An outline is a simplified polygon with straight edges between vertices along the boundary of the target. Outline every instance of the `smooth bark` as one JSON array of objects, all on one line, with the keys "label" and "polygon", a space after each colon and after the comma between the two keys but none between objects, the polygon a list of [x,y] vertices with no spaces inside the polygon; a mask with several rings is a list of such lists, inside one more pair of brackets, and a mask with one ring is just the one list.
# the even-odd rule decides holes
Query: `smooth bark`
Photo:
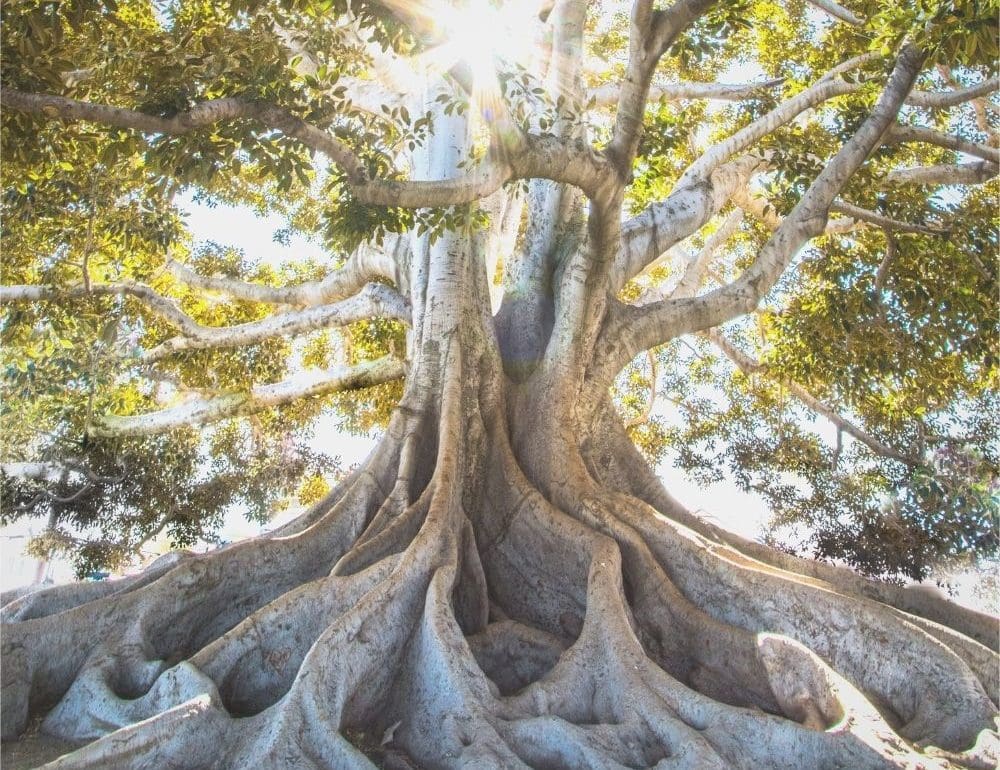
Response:
[{"label": "smooth bark", "polygon": [[[388,263],[364,266],[360,255],[318,284],[279,288],[205,277],[174,265],[179,280],[238,298],[287,306],[252,332],[319,315],[321,327],[377,273],[397,286],[376,288],[410,320],[406,356],[324,373],[301,386],[278,383],[145,415],[101,417],[97,429],[112,434],[134,433],[240,414],[289,399],[406,376],[403,395],[376,450],[330,496],[277,532],[204,554],[175,556],[132,579],[95,588],[78,584],[12,595],[3,609],[3,736],[16,737],[36,717],[49,733],[88,742],[53,767],[492,768],[853,768],[982,767],[996,761],[996,619],[777,552],[722,532],[679,506],[640,459],[608,397],[608,383],[633,356],[680,334],[706,329],[756,307],[806,241],[823,232],[837,196],[896,121],[922,65],[923,53],[904,47],[875,110],[825,168],[748,269],[735,281],[703,296],[696,293],[716,244],[694,259],[672,298],[626,307],[617,297],[624,283],[719,213],[766,158],[735,155],[820,101],[855,89],[835,73],[709,151],[665,200],[623,225],[622,209],[655,68],[667,48],[711,3],[681,0],[662,9],[640,0],[632,7],[629,58],[609,146],[597,149],[566,119],[548,137],[530,132],[497,139],[478,171],[463,170],[473,139],[465,116],[437,112],[433,135],[412,154],[412,181],[353,179],[364,200],[416,207],[466,203],[490,196],[490,227],[409,236]],[[225,99],[170,118],[4,90],[7,108],[152,132],[185,132],[231,116],[253,118],[315,145],[352,173],[350,150],[269,107]],[[585,3],[563,0],[544,7],[552,22],[547,81],[580,95]],[[147,286],[120,284],[79,288],[7,287],[3,300],[38,301],[95,293],[134,295],[176,325],[184,339],[222,341],[251,331],[207,331]],[[517,240],[522,213],[530,220],[518,253],[507,253],[505,295],[495,316],[490,292],[497,251]],[[420,31],[429,27],[417,4],[391,3],[392,11]],[[524,200],[500,186],[518,177],[532,179]],[[412,98],[421,111],[436,103],[437,85]],[[857,56],[841,72],[871,60]]]}]

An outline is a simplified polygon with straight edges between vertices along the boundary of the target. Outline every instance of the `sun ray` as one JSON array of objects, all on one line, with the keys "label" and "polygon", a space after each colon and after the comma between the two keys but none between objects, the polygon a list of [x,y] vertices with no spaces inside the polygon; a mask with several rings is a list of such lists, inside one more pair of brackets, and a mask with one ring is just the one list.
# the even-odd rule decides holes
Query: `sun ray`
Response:
[{"label": "sun ray", "polygon": [[536,56],[540,50],[534,36],[537,4],[531,0],[513,0],[498,6],[486,0],[471,0],[458,6],[440,2],[431,3],[428,13],[444,42],[423,54],[424,64],[432,70],[447,71],[459,63],[465,63],[472,76],[474,92],[484,100],[499,96],[497,77],[501,69],[516,67],[529,68],[536,64]]}]

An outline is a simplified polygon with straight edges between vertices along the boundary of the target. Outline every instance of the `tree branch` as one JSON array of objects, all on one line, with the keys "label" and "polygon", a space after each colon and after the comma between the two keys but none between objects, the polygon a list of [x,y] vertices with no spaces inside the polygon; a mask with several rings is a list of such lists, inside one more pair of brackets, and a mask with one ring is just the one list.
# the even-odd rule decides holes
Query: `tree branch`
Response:
[{"label": "tree branch", "polygon": [[682,181],[706,178],[708,174],[735,154],[741,152],[762,138],[789,123],[802,113],[832,98],[856,92],[861,88],[860,84],[847,82],[837,77],[831,78],[825,77],[812,86],[783,102],[765,115],[712,147],[686,169],[682,177]]},{"label": "tree branch", "polygon": [[224,120],[251,119],[300,141],[307,146],[328,156],[340,166],[352,180],[363,182],[365,175],[362,164],[351,149],[327,132],[312,125],[285,110],[270,104],[233,97],[208,100],[197,104],[188,110],[169,117],[157,116],[134,110],[90,103],[54,95],[27,93],[4,87],[0,92],[0,106],[23,112],[71,121],[84,121],[155,134],[182,135]]},{"label": "tree branch", "polygon": [[[784,218],[763,198],[751,193],[749,188],[736,189],[732,196],[732,202],[746,213],[750,213],[772,231],[776,231]],[[851,218],[840,217],[828,220],[824,229],[824,234],[842,233],[851,231],[863,224]]]},{"label": "tree branch", "polygon": [[709,265],[716,254],[738,229],[743,219],[743,209],[736,208],[706,241],[704,246],[688,263],[681,279],[669,294],[671,298],[681,298],[693,296],[697,293]]},{"label": "tree branch", "polygon": [[695,232],[711,218],[738,188],[745,187],[750,175],[766,164],[762,158],[748,158],[723,166],[731,157],[778,128],[790,122],[803,112],[831,98],[857,91],[861,86],[838,79],[838,75],[869,60],[865,55],[853,59],[837,68],[837,74],[828,73],[811,87],[782,103],[765,115],[708,150],[683,173],[674,190],[666,200],[651,205],[639,215],[622,225],[622,243],[612,275],[611,290],[616,293],[624,284],[672,246]]},{"label": "tree branch", "polygon": [[[879,455],[913,465],[916,460],[908,455],[898,451],[881,442],[859,427],[839,414],[836,410],[816,398],[796,382],[789,380],[780,380],[781,384],[789,390],[796,398],[810,409],[828,420],[840,430],[851,436]],[[719,329],[715,328],[700,333],[709,340],[744,373],[767,373],[766,367],[737,347],[721,333]]]},{"label": "tree branch", "polygon": [[142,354],[139,360],[144,364],[154,363],[174,353],[187,350],[233,347],[255,343],[276,337],[293,335],[331,326],[340,326],[374,317],[393,318],[407,323],[411,321],[409,303],[399,294],[385,285],[372,283],[366,286],[359,294],[339,302],[275,315],[256,321],[228,327],[209,327],[198,325],[197,330],[166,341]]},{"label": "tree branch", "polygon": [[606,382],[639,352],[680,335],[717,326],[734,317],[752,311],[775,283],[804,243],[824,231],[830,207],[842,188],[880,142],[882,135],[893,122],[918,73],[924,57],[916,47],[906,46],[901,53],[888,83],[869,117],[817,177],[792,211],[783,221],[752,264],[736,280],[705,295],[688,299],[666,300],[639,308],[619,306],[604,327],[599,382]]},{"label": "tree branch", "polygon": [[994,164],[1000,164],[1000,149],[968,141],[956,136],[924,127],[912,126],[906,126],[897,124],[890,129],[884,141],[886,144],[909,143],[926,143],[981,158]]},{"label": "tree branch", "polygon": [[869,51],[846,60],[836,65],[825,72],[816,83],[828,81],[838,77],[846,73],[883,59],[878,52]]},{"label": "tree branch", "polygon": [[898,253],[897,241],[888,233],[886,233],[886,251],[876,271],[874,283],[874,292],[880,315],[884,319],[886,314],[885,305],[882,292],[889,274],[889,270]]},{"label": "tree branch", "polygon": [[906,103],[915,106],[936,109],[942,109],[958,105],[989,94],[1000,89],[1000,77],[994,76],[978,84],[965,88],[948,91],[935,92],[929,91],[913,91],[907,99]]},{"label": "tree branch", "polygon": [[[894,219],[840,200],[836,200],[830,207],[829,212],[843,214],[844,217],[828,220],[824,233],[829,234],[848,232],[856,229],[860,226],[870,225],[885,230],[931,235],[947,235],[947,228],[934,228]],[[765,199],[752,195],[748,189],[739,189],[732,196],[733,203],[741,209],[752,214],[772,231],[777,230],[783,219]]]},{"label": "tree branch", "polygon": [[[684,273],[673,289],[666,291],[651,287],[634,303],[640,306],[667,298],[678,299],[694,296],[700,287],[715,255],[732,236],[742,221],[744,212],[748,211],[754,214],[773,230],[780,225],[781,219],[775,212],[763,210],[763,202],[756,198],[750,199],[741,192],[733,197],[737,206],[715,232],[707,239],[703,248],[688,258]],[[858,222],[880,227],[889,230],[940,236],[947,231],[907,223],[889,218],[847,203],[835,202],[830,210],[849,215],[848,219],[829,220],[824,232],[828,234],[854,229]],[[749,200],[759,205],[747,206]]]},{"label": "tree branch", "polygon": [[752,174],[767,164],[761,159],[749,155],[716,168],[706,180],[693,179],[675,188],[665,200],[651,204],[639,214],[621,225],[621,243],[610,278],[610,290],[615,293],[672,247],[699,230],[722,208],[739,189],[746,187]]},{"label": "tree branch", "polygon": [[196,335],[204,328],[181,310],[176,301],[158,293],[150,286],[132,281],[122,281],[113,283],[61,287],[49,285],[20,285],[0,286],[0,304],[48,301],[57,301],[88,296],[131,296],[143,302],[148,308],[187,335]]},{"label": "tree branch", "polygon": [[[68,494],[62,495],[45,488],[39,489],[28,502],[20,504],[16,507],[16,511],[31,511],[43,500],[59,504],[66,504],[74,502],[99,484],[118,484],[125,478],[124,473],[117,476],[100,476],[81,464],[69,461],[13,462],[0,463],[0,475],[36,482],[41,485],[48,484],[64,484],[71,483],[80,485]],[[50,515],[49,529],[54,525],[54,510]]]},{"label": "tree branch", "polygon": [[830,206],[830,211],[842,214],[854,220],[866,223],[888,230],[916,234],[935,235],[939,236],[947,233],[946,229],[938,229],[906,222],[888,217],[866,209],[856,206],[845,201],[836,201]]},{"label": "tree branch", "polygon": [[839,20],[855,26],[864,26],[865,20],[832,0],[807,0],[810,4]]},{"label": "tree branch", "polygon": [[997,176],[1000,169],[997,164],[983,161],[951,165],[937,165],[891,170],[884,181],[889,185],[913,184],[920,185],[972,185],[981,184]]},{"label": "tree branch", "polygon": [[405,375],[405,364],[398,359],[389,356],[350,367],[338,367],[328,370],[311,370],[291,379],[272,384],[252,386],[248,391],[184,403],[179,406],[135,416],[106,415],[95,418],[89,430],[91,435],[103,437],[146,435],[166,432],[180,427],[203,424],[226,418],[247,415],[304,398],[369,387],[399,379]]},{"label": "tree branch", "polygon": [[345,171],[348,183],[357,199],[366,204],[407,208],[430,208],[471,203],[489,195],[510,180],[537,177],[578,186],[592,198],[606,185],[608,164],[588,147],[569,145],[553,137],[526,135],[504,143],[507,156],[502,160],[489,158],[467,174],[454,178],[435,181],[368,179],[362,163],[349,147],[325,131],[273,105],[234,98],[208,100],[172,117],[155,116],[132,110],[89,103],[58,96],[26,93],[4,87],[0,92],[0,105],[23,112],[71,121],[86,121],[149,133],[179,135],[228,119],[253,119],[326,155]]},{"label": "tree branch", "polygon": [[[786,78],[778,78],[760,82],[739,84],[721,83],[684,82],[665,84],[653,84],[649,87],[648,101],[716,100],[725,101],[739,101],[755,97],[784,83]],[[589,91],[589,99],[593,99],[596,106],[609,106],[618,102],[621,91],[621,83],[610,83]]]},{"label": "tree branch", "polygon": [[343,299],[356,293],[366,284],[378,278],[387,278],[395,281],[399,260],[408,246],[408,239],[402,235],[391,238],[389,251],[376,249],[364,244],[349,257],[343,266],[337,269],[321,280],[283,287],[274,287],[227,278],[202,276],[183,264],[171,259],[166,263],[168,268],[175,278],[192,287],[221,293],[233,299],[270,304],[302,306],[313,306]]},{"label": "tree branch", "polygon": [[642,132],[642,123],[653,73],[663,53],[680,35],[683,30],[706,12],[715,0],[679,0],[666,9],[654,11],[652,0],[635,0],[631,13],[629,59],[619,95],[613,136],[605,152],[612,161],[622,181],[630,178],[632,161],[637,150]]},{"label": "tree branch", "polygon": [[257,342],[279,336],[294,334],[334,325],[342,325],[377,316],[397,319],[409,323],[410,313],[407,301],[390,287],[374,283],[368,285],[358,294],[340,302],[274,315],[261,320],[229,327],[203,326],[181,310],[176,301],[160,294],[147,285],[128,281],[109,284],[93,284],[90,288],[78,286],[64,288],[46,285],[0,286],[0,303],[51,301],[88,296],[114,295],[135,297],[181,332],[181,336],[167,341],[144,353],[139,359],[144,363],[152,363],[181,350],[229,347]]}]

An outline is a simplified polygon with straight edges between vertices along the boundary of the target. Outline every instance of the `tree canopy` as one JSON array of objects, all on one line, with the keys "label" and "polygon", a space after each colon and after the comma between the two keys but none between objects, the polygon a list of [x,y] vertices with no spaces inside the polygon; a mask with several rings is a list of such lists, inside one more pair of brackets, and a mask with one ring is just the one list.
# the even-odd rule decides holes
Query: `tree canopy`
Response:
[{"label": "tree canopy", "polygon": [[[926,0],[907,6],[858,0],[634,0],[621,6],[574,0],[359,0],[15,0],[2,6],[4,404],[3,516],[48,515],[39,550],[70,549],[82,570],[126,559],[157,531],[181,545],[210,535],[223,512],[239,506],[258,518],[292,494],[311,505],[273,531],[203,553],[174,551],[124,579],[28,587],[2,596],[2,737],[19,737],[30,725],[82,744],[59,767],[442,768],[908,769],[994,766],[1000,757],[997,619],[929,592],[795,553],[839,558],[875,576],[923,576],[938,559],[976,559],[996,553],[997,101],[997,3]],[[773,507],[772,546],[724,530],[675,500],[646,460],[667,458],[706,483],[728,474]],[[190,198],[280,215],[308,252],[284,265],[192,237],[181,211]],[[311,451],[310,434],[329,416],[349,430],[382,432],[374,451],[352,470]]]},{"label": "tree canopy", "polygon": [[[470,110],[486,123],[500,113],[536,138],[537,162],[558,163],[540,144],[574,124],[584,125],[599,145],[611,137],[630,24],[626,9],[604,8],[586,17],[585,94],[555,93],[516,47],[499,52],[495,83],[484,83],[481,58],[462,47],[461,15],[445,33],[395,6],[306,0],[161,3],[15,0],[3,6],[4,520],[43,515],[50,524],[36,551],[69,550],[81,572],[126,561],[152,534],[166,531],[178,547],[211,535],[231,505],[262,521],[289,494],[311,502],[332,478],[332,461],[308,449],[308,438],[323,414],[355,432],[385,425],[400,392],[408,308],[379,265],[401,236],[508,220],[503,237],[516,244],[529,236],[508,211],[458,205],[409,207],[405,159],[434,131],[434,114],[409,109],[403,96],[425,69],[449,70],[456,87],[438,97],[444,113]],[[650,459],[674,462],[707,484],[726,476],[763,496],[774,512],[769,538],[786,549],[846,561],[871,575],[922,577],[942,558],[988,557],[997,550],[997,306],[995,2],[922,2],[912,6],[746,1],[714,7],[669,43],[654,76],[626,197],[625,232],[639,250],[618,281],[621,300],[646,307],[725,285],[746,268],[836,149],[851,137],[879,93],[888,64],[905,37],[928,51],[916,88],[876,152],[837,196],[825,233],[802,249],[754,314],[641,353],[615,383],[616,398],[633,438]],[[286,216],[287,230],[310,239],[310,253],[287,265],[269,264],[220,244],[193,242],[178,207],[180,194]],[[728,186],[681,236],[660,244],[648,234],[682,182],[709,171]],[[482,193],[530,175],[528,168],[496,169],[480,142],[465,161]],[[534,10],[507,4],[501,19],[514,30]],[[498,253],[491,271],[499,287],[509,266]],[[440,203],[462,203],[444,189]]]}]

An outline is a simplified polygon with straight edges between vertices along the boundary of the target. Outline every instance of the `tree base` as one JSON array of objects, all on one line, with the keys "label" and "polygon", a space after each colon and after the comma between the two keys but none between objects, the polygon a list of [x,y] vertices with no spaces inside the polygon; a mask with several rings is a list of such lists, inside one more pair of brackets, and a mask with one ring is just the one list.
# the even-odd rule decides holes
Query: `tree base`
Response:
[{"label": "tree base", "polygon": [[[42,730],[66,739],[93,742],[48,766],[56,768],[269,767],[293,768],[454,767],[632,768],[993,767],[999,756],[993,724],[997,694],[996,655],[962,634],[824,581],[753,558],[664,516],[620,484],[597,481],[570,459],[557,494],[545,496],[524,476],[501,419],[469,408],[457,394],[444,394],[441,413],[403,408],[373,456],[328,500],[278,532],[201,556],[183,556],[157,563],[138,579],[108,584],[96,598],[83,586],[60,586],[19,597],[4,607],[3,735],[18,735],[33,715],[46,713]],[[428,465],[428,419],[437,422],[434,462]],[[989,633],[981,618],[957,611],[977,633]]]}]

